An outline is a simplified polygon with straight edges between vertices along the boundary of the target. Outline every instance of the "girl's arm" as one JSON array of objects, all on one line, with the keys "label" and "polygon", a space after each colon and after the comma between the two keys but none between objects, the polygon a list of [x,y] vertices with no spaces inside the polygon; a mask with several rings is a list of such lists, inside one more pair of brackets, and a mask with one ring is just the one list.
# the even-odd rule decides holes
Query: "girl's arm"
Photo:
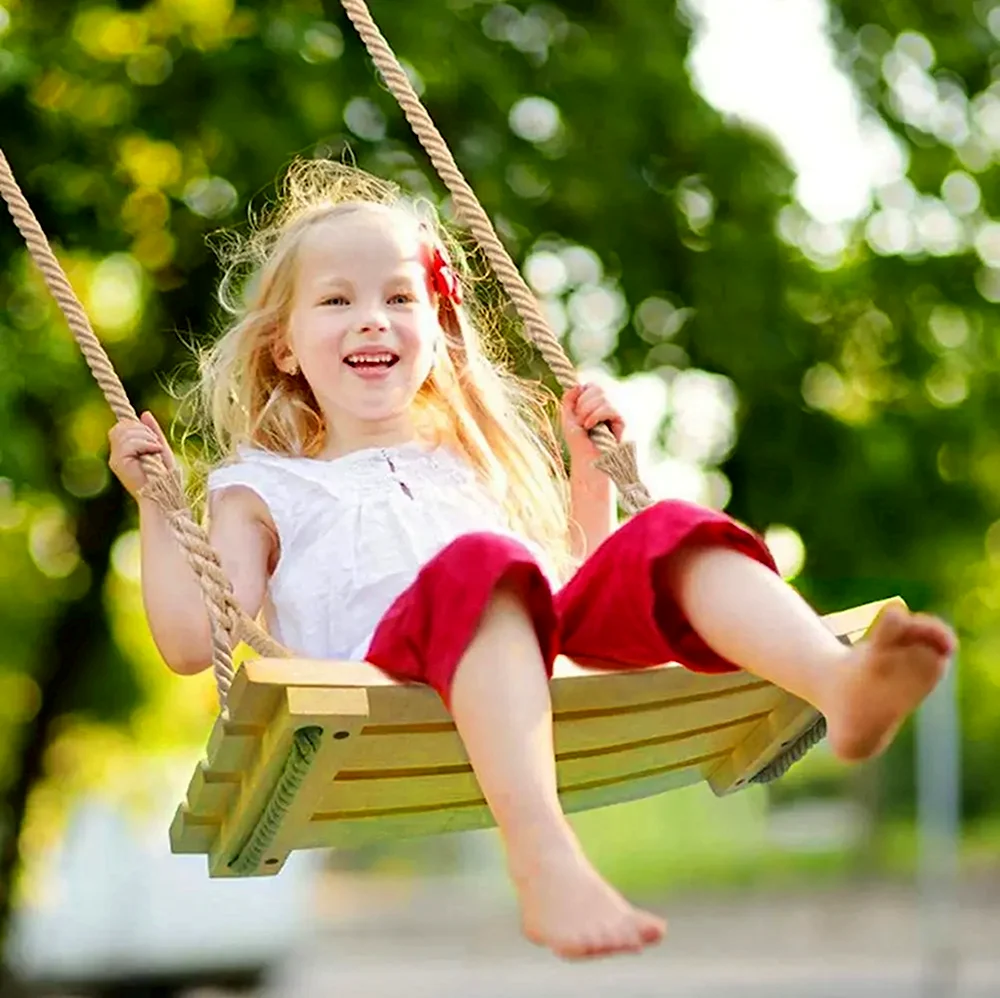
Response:
[{"label": "girl's arm", "polygon": [[[198,580],[163,513],[149,500],[142,498],[139,502],[143,601],[153,639],[168,667],[177,674],[190,675],[203,671],[212,664],[212,640],[210,618]],[[242,487],[234,487],[211,494],[209,539],[219,555],[222,568],[232,583],[235,599],[249,616],[256,618],[264,599],[272,537],[254,513],[254,494]]]},{"label": "girl's arm", "polygon": [[611,479],[593,466],[601,454],[588,435],[588,431],[600,422],[607,422],[618,441],[622,437],[624,422],[620,414],[610,403],[601,387],[592,383],[579,385],[564,393],[561,405],[561,423],[570,457],[570,489],[571,547],[573,556],[582,559],[592,553],[618,526],[616,491]]},{"label": "girl's arm", "polygon": [[572,555],[581,560],[593,552],[618,527],[616,492],[614,484],[607,475],[577,460],[570,467],[570,517],[576,528],[572,530]]}]

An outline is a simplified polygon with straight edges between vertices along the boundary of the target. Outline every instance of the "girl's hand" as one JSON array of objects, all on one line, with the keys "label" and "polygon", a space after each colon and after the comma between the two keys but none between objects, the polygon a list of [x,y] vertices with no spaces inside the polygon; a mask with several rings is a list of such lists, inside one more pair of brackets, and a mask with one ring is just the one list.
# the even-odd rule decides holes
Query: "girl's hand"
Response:
[{"label": "girl's hand", "polygon": [[167,470],[173,474],[177,466],[173,453],[165,436],[151,412],[143,412],[139,422],[130,419],[118,421],[109,431],[110,450],[109,465],[112,471],[132,497],[138,501],[140,491],[146,484],[148,480],[139,460],[142,454],[159,454]]},{"label": "girl's hand", "polygon": [[607,421],[616,440],[620,442],[625,428],[623,417],[610,403],[602,387],[594,383],[577,385],[565,393],[561,401],[561,418],[563,434],[573,463],[581,462],[588,466],[600,457],[601,452],[588,436],[588,431],[600,423]]}]

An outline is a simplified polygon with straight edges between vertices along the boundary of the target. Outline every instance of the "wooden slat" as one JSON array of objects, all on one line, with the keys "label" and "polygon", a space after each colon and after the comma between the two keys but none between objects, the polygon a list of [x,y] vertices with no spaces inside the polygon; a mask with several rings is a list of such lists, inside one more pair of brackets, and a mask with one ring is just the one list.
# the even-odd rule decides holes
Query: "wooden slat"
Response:
[{"label": "wooden slat", "polygon": [[[314,816],[340,814],[418,806],[440,807],[482,798],[478,783],[470,766],[466,763],[460,766],[426,770],[371,771],[345,766],[338,778],[327,782],[314,802]],[[681,735],[669,735],[607,750],[576,754],[558,759],[558,775],[560,787],[616,780],[662,767],[679,765],[687,759],[728,752],[759,722],[760,716],[746,720]]]},{"label": "wooden slat", "polygon": [[[570,663],[551,683],[552,706],[557,715],[561,712],[642,704],[669,698],[683,700],[706,697],[754,682],[741,673],[711,675],[697,674],[673,664],[643,670],[607,671],[574,667]],[[276,687],[287,684],[307,687],[356,686],[368,676],[385,677],[372,666],[362,663],[322,662],[294,659],[261,659],[244,664],[250,682]],[[451,724],[451,717],[435,691],[421,685],[405,685],[383,680],[369,689],[369,727],[402,724]]]},{"label": "wooden slat", "polygon": [[271,721],[283,698],[283,689],[274,685],[257,683],[253,681],[247,666],[253,664],[245,662],[236,673],[227,696],[227,701],[230,717],[241,725],[252,725],[263,726]]},{"label": "wooden slat", "polygon": [[[408,810],[374,812],[367,817],[339,815],[329,819],[315,818],[304,831],[299,842],[299,848],[349,848],[391,839],[432,835],[493,827],[494,820],[481,795],[476,799],[442,808],[418,806]],[[560,798],[564,811],[571,813],[636,800],[700,782],[706,771],[719,762],[719,754],[711,754],[705,757],[696,757],[643,774],[630,772],[617,779],[595,784],[589,783],[563,788]]]},{"label": "wooden slat", "polygon": [[228,772],[218,773],[212,770],[206,762],[202,761],[197,765],[186,795],[187,808],[190,813],[202,816],[212,816],[221,817],[232,805],[239,791],[241,778],[238,772]]},{"label": "wooden slat", "polygon": [[555,679],[551,683],[553,710],[558,712],[629,707],[670,699],[679,704],[705,698],[711,699],[718,694],[758,682],[745,674],[736,672],[723,674],[698,674],[673,664],[640,670],[618,671],[587,670],[586,674]]},{"label": "wooden slat", "polygon": [[213,728],[208,744],[206,754],[207,765],[216,772],[238,772],[247,769],[259,752],[261,741],[266,731],[266,727],[262,725],[242,725],[234,721],[224,722],[220,719]]},{"label": "wooden slat", "polygon": [[[483,803],[438,810],[427,810],[405,813],[378,814],[372,817],[339,818],[325,821],[314,819],[298,832],[296,848],[353,848],[373,843],[407,837],[425,836],[493,827],[494,820],[487,806]],[[564,789],[560,794],[561,803],[567,814],[640,799],[697,783],[703,779],[705,770],[718,763],[718,755],[704,759],[697,759],[645,776],[631,774],[615,782]],[[187,829],[186,848],[174,848],[175,852],[207,852],[212,840],[204,835],[206,827],[217,829],[218,826],[196,825]]]},{"label": "wooden slat", "polygon": [[[760,683],[747,683],[717,696],[679,705],[669,700],[643,704],[642,709],[624,710],[604,709],[575,713],[566,712],[555,719],[554,736],[557,755],[586,750],[603,749],[616,745],[713,725],[755,714],[765,714],[779,704],[782,694],[771,685]],[[446,730],[406,726],[365,729],[350,766],[370,770],[414,769],[467,763],[467,756],[461,738],[452,724]]]},{"label": "wooden slat", "polygon": [[[659,770],[659,785],[679,786],[696,782],[704,776],[704,769],[718,763],[729,747],[755,725],[755,717],[726,728],[686,735],[675,734],[608,753],[559,760],[559,775],[565,807],[600,806],[645,795],[640,788],[649,770]],[[450,828],[456,820],[464,827],[482,827],[492,821],[488,813],[470,819],[469,808],[482,799],[475,777],[467,763],[459,773],[433,774],[368,778],[356,770],[342,770],[339,778],[330,782],[329,770],[318,766],[328,784],[322,793],[301,793],[300,800],[317,802],[319,809],[340,808],[336,821],[352,821],[344,810],[380,812],[417,807],[415,823],[405,834],[430,834]],[[355,815],[370,832],[373,822]],[[758,707],[768,706],[757,691]],[[313,835],[311,830],[303,830],[297,839]],[[447,813],[456,807],[462,813],[455,816]],[[204,826],[198,826],[193,832],[196,836]],[[357,825],[352,835],[361,834]],[[381,812],[372,817],[386,817]]]},{"label": "wooden slat", "polygon": [[176,854],[208,853],[211,848],[219,831],[220,819],[203,820],[189,812],[188,808],[182,804],[178,809],[170,827],[169,836],[171,851]]},{"label": "wooden slat", "polygon": [[407,688],[402,684],[397,683],[376,667],[368,663],[338,660],[316,660],[297,658],[267,658],[261,657],[244,663],[241,672],[245,672],[248,682],[254,685],[279,687],[294,686],[302,688],[339,686],[352,687],[374,687],[381,686]]}]

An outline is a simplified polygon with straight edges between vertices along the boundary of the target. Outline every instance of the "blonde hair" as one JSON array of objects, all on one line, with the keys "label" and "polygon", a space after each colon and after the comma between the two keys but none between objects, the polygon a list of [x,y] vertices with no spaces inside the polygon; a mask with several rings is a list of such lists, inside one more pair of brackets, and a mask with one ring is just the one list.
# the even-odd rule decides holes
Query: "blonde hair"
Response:
[{"label": "blonde hair", "polygon": [[555,396],[542,383],[518,377],[510,368],[503,328],[505,309],[495,294],[488,302],[489,280],[474,273],[460,243],[428,204],[408,202],[395,185],[355,168],[326,160],[296,160],[287,171],[278,204],[261,219],[252,218],[248,237],[227,233],[217,247],[224,269],[218,298],[230,321],[208,348],[194,348],[199,373],[185,399],[194,409],[182,422],[201,437],[203,456],[191,462],[204,500],[204,474],[213,466],[233,460],[240,445],[250,445],[283,455],[313,457],[321,451],[326,438],[324,416],[303,374],[290,375],[278,370],[271,350],[285,332],[292,298],[298,250],[305,235],[318,223],[367,206],[379,205],[408,214],[458,274],[463,290],[464,305],[438,296],[437,313],[446,349],[437,351],[430,373],[414,400],[414,422],[437,440],[461,451],[505,511],[509,527],[541,546],[564,579],[578,562],[570,552],[567,475],[551,417]]}]

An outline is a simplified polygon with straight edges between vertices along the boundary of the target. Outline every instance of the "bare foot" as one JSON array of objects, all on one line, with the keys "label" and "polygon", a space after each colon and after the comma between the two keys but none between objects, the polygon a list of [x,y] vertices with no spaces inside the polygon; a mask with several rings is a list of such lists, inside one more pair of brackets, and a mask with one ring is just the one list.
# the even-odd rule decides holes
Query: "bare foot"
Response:
[{"label": "bare foot", "polygon": [[575,844],[564,846],[560,845],[524,858],[512,858],[511,867],[520,902],[523,933],[534,944],[548,947],[559,956],[568,959],[604,956],[622,952],[640,952],[645,946],[661,942],[667,926],[662,919],[632,906],[601,877]]},{"label": "bare foot", "polygon": [[869,633],[845,661],[844,670],[835,681],[825,705],[829,740],[834,753],[844,761],[858,761],[878,755],[887,747],[903,722],[932,691],[943,676],[956,643],[955,635],[942,621],[890,605],[876,620]]}]

